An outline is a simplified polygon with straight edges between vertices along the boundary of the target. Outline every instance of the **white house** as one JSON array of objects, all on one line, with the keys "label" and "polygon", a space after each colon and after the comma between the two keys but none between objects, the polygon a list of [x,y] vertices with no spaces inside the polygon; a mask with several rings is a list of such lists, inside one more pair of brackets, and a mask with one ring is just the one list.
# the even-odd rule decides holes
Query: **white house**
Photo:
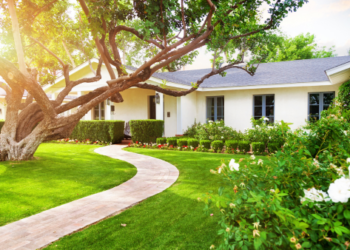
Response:
[{"label": "white house", "polygon": [[[224,119],[225,124],[239,130],[243,130],[251,127],[250,120],[252,116],[258,118],[264,115],[274,121],[282,120],[293,123],[292,128],[296,128],[305,123],[309,116],[318,117],[321,111],[326,108],[337,93],[340,85],[350,79],[350,56],[271,63],[261,64],[253,77],[242,70],[236,69],[228,70],[226,77],[214,76],[204,81],[197,91],[182,97],[172,97],[150,90],[134,88],[126,90],[121,93],[124,99],[123,103],[112,103],[108,100],[100,104],[85,115],[84,119],[115,119],[127,121],[135,119],[161,119],[165,121],[165,136],[172,136],[182,133],[195,122],[205,123],[208,119],[213,120]],[[167,87],[179,90],[185,90],[191,88],[191,82],[195,82],[211,70],[209,69],[183,71],[162,73],[155,73],[146,83],[160,85],[165,78]],[[79,96],[102,86],[107,86],[106,81],[110,79],[106,68],[102,66],[102,79],[94,83],[84,83],[74,88],[70,94],[72,96]],[[94,76],[87,62],[72,70],[70,74],[72,80]],[[60,77],[53,85],[45,87],[45,91],[54,97],[64,86],[64,78]],[[134,67],[126,67],[129,73],[133,72]],[[94,68],[97,68],[98,60],[92,62]]]}]

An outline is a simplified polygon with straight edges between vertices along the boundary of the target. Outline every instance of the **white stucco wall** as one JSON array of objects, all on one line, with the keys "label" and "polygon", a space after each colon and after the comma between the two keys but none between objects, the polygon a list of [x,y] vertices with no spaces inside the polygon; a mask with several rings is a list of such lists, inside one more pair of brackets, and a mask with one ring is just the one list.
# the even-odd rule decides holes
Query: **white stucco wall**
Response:
[{"label": "white stucco wall", "polygon": [[[168,96],[169,95],[164,95],[164,135],[167,137],[171,137],[175,135],[176,134],[177,118],[177,101],[176,97]],[[167,116],[168,112],[170,112],[170,117]]]},{"label": "white stucco wall", "polygon": [[181,96],[181,128],[182,132],[181,134],[185,132],[189,126],[193,125],[196,120],[198,110],[197,107],[197,92],[194,92],[190,94],[185,96]]},{"label": "white stucco wall", "polygon": [[155,95],[155,91],[151,90],[139,89],[128,89],[120,93],[123,96],[124,102],[120,103],[112,103],[115,107],[114,117],[113,118],[117,120],[123,120],[126,122],[130,120],[139,119],[149,119],[149,96]]},{"label": "white stucco wall", "polygon": [[333,85],[331,86],[299,87],[262,89],[221,91],[215,91],[197,92],[197,120],[203,123],[206,122],[206,96],[224,96],[225,106],[225,124],[234,128],[235,129],[243,131],[251,126],[250,120],[253,115],[253,95],[274,94],[275,96],[275,120],[278,121],[283,120],[292,123],[291,128],[294,129],[302,125],[304,125],[308,115],[308,93],[313,92],[321,92],[334,91],[338,94],[339,85]]}]

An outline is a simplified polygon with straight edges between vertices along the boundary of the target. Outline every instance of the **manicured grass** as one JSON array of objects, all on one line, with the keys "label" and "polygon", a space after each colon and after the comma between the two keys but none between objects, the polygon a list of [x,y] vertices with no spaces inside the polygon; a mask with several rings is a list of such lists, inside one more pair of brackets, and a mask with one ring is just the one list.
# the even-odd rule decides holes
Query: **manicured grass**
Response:
[{"label": "manicured grass", "polygon": [[41,145],[35,155],[35,160],[20,162],[0,162],[0,226],[43,211],[69,202],[116,186],[126,181],[134,176],[137,172],[135,167],[128,163],[97,154],[93,151],[100,146],[45,144]]},{"label": "manicured grass", "polygon": [[[143,154],[165,160],[175,165],[180,171],[179,179],[170,188],[159,194],[150,198],[118,215],[101,222],[82,231],[66,237],[50,245],[47,249],[109,249],[123,249],[127,250],[138,249],[163,249],[184,249],[188,250],[201,249],[209,249],[211,244],[216,244],[218,227],[217,223],[219,211],[214,212],[214,216],[205,215],[203,209],[205,204],[197,201],[197,197],[211,190],[217,192],[218,188],[223,184],[219,176],[211,174],[209,170],[218,167],[221,163],[221,159],[229,160],[233,158],[238,159],[249,156],[205,153],[183,152],[128,148],[127,151]],[[123,228],[121,224],[128,224]],[[261,157],[266,161],[266,157]]]}]

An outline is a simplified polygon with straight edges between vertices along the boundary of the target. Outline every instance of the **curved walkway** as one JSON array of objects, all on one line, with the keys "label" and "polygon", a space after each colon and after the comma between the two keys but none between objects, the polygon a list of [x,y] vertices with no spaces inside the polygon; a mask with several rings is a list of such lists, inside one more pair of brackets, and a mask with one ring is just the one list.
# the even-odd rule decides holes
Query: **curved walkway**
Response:
[{"label": "curved walkway", "polygon": [[170,163],[151,157],[128,152],[121,149],[126,146],[116,145],[95,149],[97,153],[125,161],[133,165],[137,168],[137,173],[133,178],[122,184],[111,189],[50,209],[40,213],[0,227],[0,250],[9,250],[22,249],[20,250],[36,249],[44,247],[64,236],[71,234],[99,221],[109,217],[120,213],[124,210],[152,196],[161,192],[171,186],[177,179],[179,175],[178,169]]}]

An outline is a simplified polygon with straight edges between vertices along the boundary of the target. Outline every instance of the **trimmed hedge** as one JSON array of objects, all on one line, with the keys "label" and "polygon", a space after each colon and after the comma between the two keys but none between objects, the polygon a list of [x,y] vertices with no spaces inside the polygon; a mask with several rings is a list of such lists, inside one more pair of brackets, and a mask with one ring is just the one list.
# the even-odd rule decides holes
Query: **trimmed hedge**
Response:
[{"label": "trimmed hedge", "polygon": [[178,139],[177,142],[177,146],[180,147],[187,146],[188,144],[187,140],[188,142],[188,139]]},{"label": "trimmed hedge", "polygon": [[269,142],[267,148],[268,146],[268,152],[270,153],[274,153],[280,149],[280,144],[278,143]]},{"label": "trimmed hedge", "polygon": [[91,141],[99,141],[117,143],[121,142],[124,137],[124,121],[117,120],[99,121],[94,120],[92,121],[79,121],[75,127],[70,137],[71,138],[80,140],[80,141],[88,139]]},{"label": "trimmed hedge", "polygon": [[130,128],[133,142],[134,142],[138,141],[143,143],[156,142],[156,138],[162,137],[164,130],[164,122],[165,121],[161,120],[147,119],[149,120],[130,120]]},{"label": "trimmed hedge", "polygon": [[188,139],[188,146],[192,146],[193,148],[197,148],[199,144],[199,141],[196,139]]},{"label": "trimmed hedge", "polygon": [[252,151],[255,153],[261,153],[265,152],[265,144],[261,142],[252,142]]},{"label": "trimmed hedge", "polygon": [[219,140],[216,140],[211,143],[212,148],[215,152],[219,150],[221,151],[222,150],[224,145],[223,141]]},{"label": "trimmed hedge", "polygon": [[240,141],[239,140],[238,145],[240,151],[249,152],[250,150],[250,143],[247,141]]},{"label": "trimmed hedge", "polygon": [[177,146],[177,138],[167,138],[167,140],[166,140],[169,146],[172,145],[173,147]]},{"label": "trimmed hedge", "polygon": [[236,150],[238,147],[238,141],[234,140],[227,140],[225,143],[225,145],[227,149],[231,149],[232,151],[232,149]]},{"label": "trimmed hedge", "polygon": [[162,144],[162,145],[166,143],[167,143],[167,139],[163,137],[159,138],[157,138],[156,141],[157,144]]},{"label": "trimmed hedge", "polygon": [[211,141],[209,140],[200,140],[200,145],[202,146],[203,144],[204,148],[209,149],[210,149]]}]

